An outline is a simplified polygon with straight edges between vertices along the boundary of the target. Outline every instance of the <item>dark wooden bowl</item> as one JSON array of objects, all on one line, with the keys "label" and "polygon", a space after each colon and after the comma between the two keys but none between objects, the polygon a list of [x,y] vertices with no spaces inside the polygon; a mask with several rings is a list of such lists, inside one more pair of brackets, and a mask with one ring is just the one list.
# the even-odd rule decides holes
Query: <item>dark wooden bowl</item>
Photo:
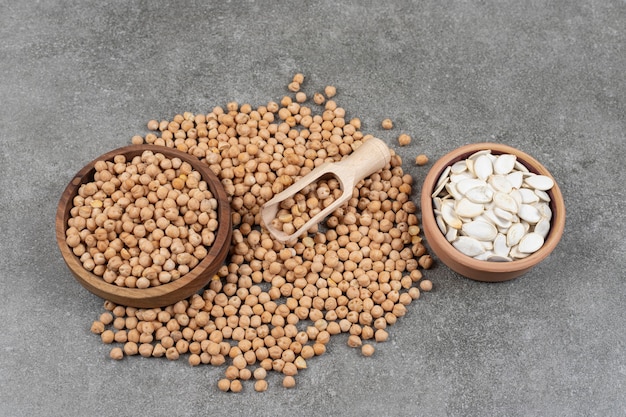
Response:
[{"label": "dark wooden bowl", "polygon": [[[154,308],[173,304],[190,296],[205,287],[222,265],[230,249],[232,230],[230,205],[225,191],[218,177],[200,160],[190,155],[167,147],[151,145],[132,145],[111,151],[99,157],[81,169],[70,182],[61,196],[56,213],[56,233],[57,243],[65,262],[74,276],[83,287],[102,298],[121,305],[142,308]],[[93,181],[96,162],[112,160],[116,155],[126,155],[127,161],[147,150],[162,154],[169,158],[178,158],[189,163],[201,176],[218,202],[218,227],[213,245],[207,248],[208,254],[197,266],[177,280],[159,286],[142,289],[122,287],[105,282],[102,278],[84,269],[81,262],[66,243],[66,231],[70,211],[73,206],[73,200],[82,184]]]},{"label": "dark wooden bowl", "polygon": [[561,238],[565,223],[565,210],[564,199],[555,180],[552,189],[547,192],[551,198],[550,207],[552,211],[551,227],[543,245],[538,251],[525,258],[507,262],[494,262],[477,260],[463,254],[449,243],[437,225],[433,208],[432,194],[440,176],[446,168],[456,162],[467,158],[477,151],[489,149],[495,154],[512,154],[532,172],[550,177],[554,179],[547,169],[534,158],[519,150],[506,145],[494,143],[477,143],[463,146],[452,151],[439,159],[433,166],[427,175],[423,184],[421,198],[422,226],[427,242],[437,257],[449,268],[464,276],[478,281],[493,282],[499,282],[513,279],[525,273],[542,261],[554,250]]}]

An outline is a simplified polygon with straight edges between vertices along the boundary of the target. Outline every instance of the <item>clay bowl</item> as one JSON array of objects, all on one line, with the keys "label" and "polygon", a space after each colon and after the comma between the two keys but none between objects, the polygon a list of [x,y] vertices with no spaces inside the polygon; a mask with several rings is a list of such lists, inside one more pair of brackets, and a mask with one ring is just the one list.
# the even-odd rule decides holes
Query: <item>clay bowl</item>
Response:
[{"label": "clay bowl", "polygon": [[449,268],[463,276],[474,280],[488,282],[498,282],[510,280],[520,276],[525,273],[545,259],[556,247],[563,233],[565,222],[565,209],[563,197],[556,181],[554,186],[548,193],[551,198],[550,207],[552,211],[551,227],[543,245],[538,251],[525,258],[508,262],[494,262],[477,260],[461,253],[449,243],[437,225],[433,208],[432,195],[436,184],[444,169],[458,161],[466,159],[472,154],[481,150],[490,149],[493,154],[512,154],[532,172],[553,178],[546,168],[531,156],[517,149],[505,145],[494,143],[477,143],[463,146],[452,151],[441,158],[433,165],[424,181],[421,194],[422,226],[427,242],[436,256]]},{"label": "clay bowl", "polygon": [[[195,157],[179,151],[161,146],[149,145],[132,145],[111,151],[95,159],[80,170],[68,184],[59,201],[56,217],[56,233],[57,243],[65,262],[74,276],[83,287],[102,298],[121,305],[142,308],[154,308],[173,304],[188,297],[205,287],[222,265],[230,249],[232,227],[230,207],[226,193],[218,177],[210,170],[208,166]],[[73,206],[73,199],[76,195],[81,184],[93,181],[95,170],[94,166],[97,161],[110,161],[117,155],[125,155],[128,161],[146,150],[164,154],[168,158],[178,158],[191,164],[194,169],[199,172],[218,202],[218,228],[216,232],[215,244],[208,248],[208,254],[197,266],[176,280],[159,286],[142,289],[122,287],[105,282],[102,278],[86,270],[78,258],[66,243],[65,236],[70,211]]]}]

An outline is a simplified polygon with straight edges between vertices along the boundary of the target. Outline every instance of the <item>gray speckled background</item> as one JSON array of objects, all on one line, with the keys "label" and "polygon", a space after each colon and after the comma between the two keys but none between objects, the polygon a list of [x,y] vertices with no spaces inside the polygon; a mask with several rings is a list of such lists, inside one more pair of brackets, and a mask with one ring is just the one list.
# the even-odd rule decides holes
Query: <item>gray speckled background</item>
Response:
[{"label": "gray speckled background", "polygon": [[[539,1],[350,1],[292,2],[226,1],[222,2],[54,1],[2,2],[0,21],[0,232],[0,416],[242,415],[247,416],[329,415],[334,416],[621,416],[626,415],[626,253],[624,199],[626,140],[626,2],[619,0]],[[135,357],[117,363],[108,359],[108,349],[88,328],[102,310],[102,301],[79,286],[62,261],[54,236],[55,207],[66,184],[82,166],[102,153],[130,143],[131,136],[144,133],[147,120],[169,118],[182,111],[204,112],[233,100],[259,105],[282,98],[294,72],[306,74],[305,92],[314,92],[331,83],[338,88],[337,101],[351,117],[361,117],[364,132],[377,135],[398,151],[417,184],[414,198],[428,169],[413,166],[414,155],[425,152],[433,161],[459,145],[488,140],[515,146],[539,159],[555,176],[565,197],[568,214],[565,233],[555,252],[537,268],[517,280],[496,285],[465,280],[440,264],[426,273],[436,288],[411,305],[407,315],[390,329],[390,339],[370,359],[347,347],[342,337],[332,338],[328,354],[310,361],[293,391],[281,388],[277,377],[270,377],[270,391],[256,394],[249,383],[240,395],[219,393],[216,384],[224,369]],[[414,137],[410,146],[399,148],[394,140],[401,131]],[[382,131],[379,122],[388,116],[396,122],[394,131]]]}]

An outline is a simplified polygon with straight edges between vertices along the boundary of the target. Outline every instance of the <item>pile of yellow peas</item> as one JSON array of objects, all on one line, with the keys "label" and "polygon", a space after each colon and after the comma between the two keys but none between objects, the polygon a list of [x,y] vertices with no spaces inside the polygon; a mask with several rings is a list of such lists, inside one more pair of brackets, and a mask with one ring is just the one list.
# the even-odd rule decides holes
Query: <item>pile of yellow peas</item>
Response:
[{"label": "pile of yellow peas", "polygon": [[[137,355],[175,360],[184,355],[191,366],[227,364],[224,375],[217,385],[221,391],[240,392],[248,382],[258,391],[266,391],[268,372],[281,373],[283,387],[291,388],[313,357],[324,354],[331,337],[343,333],[349,334],[348,345],[360,349],[363,356],[375,355],[374,342],[385,342],[388,337],[388,328],[407,312],[407,306],[423,292],[432,290],[432,282],[422,277],[422,270],[431,268],[432,260],[422,242],[416,205],[411,201],[412,177],[403,172],[401,159],[394,151],[387,167],[358,183],[346,205],[336,210],[313,232],[287,244],[278,242],[261,226],[260,209],[265,202],[322,163],[339,161],[358,147],[366,139],[358,119],[347,120],[345,111],[331,98],[337,91],[332,86],[312,95],[316,111],[305,104],[309,97],[301,89],[305,78],[298,73],[287,88],[293,94],[254,108],[248,104],[228,103],[225,108],[215,107],[207,114],[182,113],[167,121],[148,121],[149,134],[133,137],[132,143],[149,143],[175,148],[195,156],[205,163],[218,175],[228,194],[232,209],[233,233],[229,258],[206,288],[200,293],[163,308],[140,309],[104,302],[105,310],[91,328],[107,344],[114,344],[109,354],[115,359]],[[330,197],[336,188],[326,183],[328,190],[311,190],[319,203]]]}]

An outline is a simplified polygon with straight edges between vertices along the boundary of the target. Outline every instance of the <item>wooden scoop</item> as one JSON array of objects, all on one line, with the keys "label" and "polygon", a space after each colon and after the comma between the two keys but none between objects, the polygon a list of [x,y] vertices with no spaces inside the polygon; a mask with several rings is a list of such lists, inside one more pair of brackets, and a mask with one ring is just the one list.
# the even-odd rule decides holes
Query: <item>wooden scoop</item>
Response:
[{"label": "wooden scoop", "polygon": [[[381,170],[389,163],[391,156],[389,148],[381,139],[371,138],[362,143],[356,150],[339,162],[325,163],[316,168],[289,187],[264,204],[261,210],[261,217],[264,225],[274,238],[283,243],[292,241],[317,224],[335,210],[347,202],[352,196],[353,190],[358,182],[372,174]],[[281,203],[315,181],[328,174],[332,175],[339,181],[342,192],[340,197],[309,220],[300,228],[290,235],[272,226],[272,221],[276,216]]]}]

